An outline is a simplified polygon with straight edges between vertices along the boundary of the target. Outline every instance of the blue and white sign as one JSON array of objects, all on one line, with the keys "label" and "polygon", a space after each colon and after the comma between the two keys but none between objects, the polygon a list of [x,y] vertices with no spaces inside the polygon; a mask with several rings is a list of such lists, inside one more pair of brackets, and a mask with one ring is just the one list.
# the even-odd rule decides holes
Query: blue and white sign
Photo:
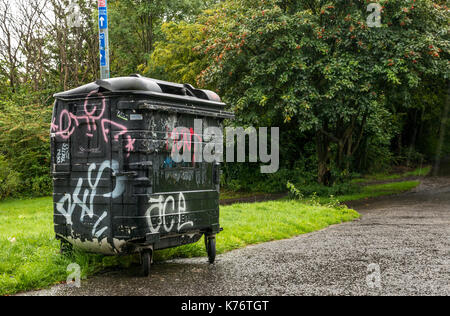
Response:
[{"label": "blue and white sign", "polygon": [[109,53],[108,25],[107,4],[107,0],[98,0],[98,11],[99,33],[99,44],[100,66],[100,75],[101,79],[106,79],[110,78]]},{"label": "blue and white sign", "polygon": [[102,31],[102,29],[106,29],[108,28],[108,24],[107,9],[105,8],[99,8],[99,27]]},{"label": "blue and white sign", "polygon": [[107,65],[106,54],[106,50],[100,50],[100,66],[102,67],[106,67]]},{"label": "blue and white sign", "polygon": [[101,33],[100,36],[100,66],[103,67],[107,66],[106,53],[106,38],[104,33]]},{"label": "blue and white sign", "polygon": [[99,37],[100,43],[100,50],[106,50],[106,40],[105,33],[100,33]]}]

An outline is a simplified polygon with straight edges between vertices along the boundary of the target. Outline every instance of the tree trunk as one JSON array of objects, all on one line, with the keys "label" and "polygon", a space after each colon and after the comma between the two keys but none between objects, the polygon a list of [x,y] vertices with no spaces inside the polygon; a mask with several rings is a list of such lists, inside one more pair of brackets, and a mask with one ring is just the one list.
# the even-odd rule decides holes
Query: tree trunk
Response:
[{"label": "tree trunk", "polygon": [[448,92],[445,105],[441,122],[440,134],[437,148],[436,153],[436,159],[433,172],[434,176],[438,176],[440,168],[442,151],[444,142],[446,137],[446,131],[447,123],[450,112],[450,104],[449,100],[450,90],[450,85],[448,85]]},{"label": "tree trunk", "polygon": [[318,183],[329,186],[331,182],[330,161],[330,153],[329,142],[328,137],[324,135],[320,132],[317,132],[316,139],[316,148],[318,159]]}]

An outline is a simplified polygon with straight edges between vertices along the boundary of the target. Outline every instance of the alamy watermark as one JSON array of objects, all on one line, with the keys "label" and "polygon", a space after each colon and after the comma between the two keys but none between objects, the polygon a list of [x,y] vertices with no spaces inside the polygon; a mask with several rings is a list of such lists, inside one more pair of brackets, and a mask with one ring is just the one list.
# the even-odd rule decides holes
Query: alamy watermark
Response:
[{"label": "alamy watermark", "polygon": [[367,12],[371,12],[371,14],[367,17],[367,21],[368,27],[372,28],[376,27],[378,28],[382,26],[381,21],[381,13],[383,8],[382,7],[379,3],[370,3],[367,8]]},{"label": "alamy watermark", "polygon": [[75,2],[70,2],[68,7],[67,8],[68,12],[67,17],[67,24],[69,27],[78,28],[82,26],[82,21],[80,9],[79,5]]},{"label": "alamy watermark", "polygon": [[371,289],[380,289],[382,288],[381,279],[381,269],[379,265],[374,263],[372,264],[371,264],[367,267],[367,271],[368,275],[367,274],[366,280],[367,286]]},{"label": "alamy watermark", "polygon": [[71,263],[67,268],[67,273],[69,274],[66,280],[66,283],[68,287],[80,288],[81,286],[81,268],[78,264],[74,263]]},{"label": "alamy watermark", "polygon": [[[241,163],[247,162],[254,163],[260,162],[267,165],[261,166],[261,174],[276,173],[279,169],[280,162],[279,155],[279,127],[272,127],[270,130],[271,142],[269,150],[268,137],[268,127],[262,127],[258,129],[252,127],[245,128],[241,127],[228,127],[225,129],[226,137],[224,138],[223,130],[219,127],[215,126],[204,128],[202,120],[196,119],[194,122],[194,129],[185,127],[178,127],[168,132],[167,139],[167,148],[171,153],[171,160],[175,163],[199,163],[203,162],[212,163],[219,163],[223,162],[232,163],[236,162]],[[224,139],[226,139],[226,146],[224,146]],[[247,153],[247,144],[249,149]]]}]

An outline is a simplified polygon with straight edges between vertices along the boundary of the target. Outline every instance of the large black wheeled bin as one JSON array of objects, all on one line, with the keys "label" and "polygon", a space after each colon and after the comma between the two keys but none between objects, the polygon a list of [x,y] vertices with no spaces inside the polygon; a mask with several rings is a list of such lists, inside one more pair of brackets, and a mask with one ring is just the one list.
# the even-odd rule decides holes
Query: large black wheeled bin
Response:
[{"label": "large black wheeled bin", "polygon": [[[56,94],[51,129],[52,170],[54,185],[54,226],[57,238],[65,245],[73,245],[86,251],[111,255],[141,253],[144,274],[149,274],[153,251],[198,242],[204,234],[210,263],[215,261],[215,235],[221,231],[219,224],[219,199],[220,165],[219,161],[207,162],[196,155],[206,146],[202,133],[205,127],[222,127],[223,120],[234,116],[224,110],[225,105],[214,92],[196,89],[191,86],[160,81],[136,75],[125,77],[98,81],[67,92]],[[192,159],[173,159],[175,151],[179,154],[192,153]]]}]

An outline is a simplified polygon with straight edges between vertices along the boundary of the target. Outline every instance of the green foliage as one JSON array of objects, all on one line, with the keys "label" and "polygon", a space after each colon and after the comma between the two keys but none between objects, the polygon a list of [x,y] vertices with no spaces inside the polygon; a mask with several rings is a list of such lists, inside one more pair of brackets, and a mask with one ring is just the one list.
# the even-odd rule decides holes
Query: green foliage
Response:
[{"label": "green foliage", "polygon": [[[257,164],[226,166],[223,182],[227,188],[247,191],[284,192],[287,180],[305,187],[318,180],[330,185],[348,180],[354,172],[366,173],[384,171],[393,164],[419,164],[425,161],[450,155],[450,121],[447,114],[449,73],[449,16],[445,1],[373,0],[383,5],[382,28],[367,28],[367,1],[247,0],[179,0],[171,1],[109,0],[109,11],[112,76],[119,76],[139,72],[151,77],[185,83],[193,83],[218,92],[237,114],[236,125],[281,126],[281,170],[276,175],[260,175]],[[0,152],[5,170],[14,175],[9,181],[19,178],[18,189],[13,183],[9,195],[16,191],[36,195],[50,193],[51,181],[48,173],[49,149],[47,125],[52,93],[95,80],[98,74],[97,12],[89,0],[75,0],[81,9],[83,22],[80,28],[67,27],[66,16],[54,0],[51,10],[56,20],[54,25],[36,24],[32,38],[24,38],[19,54],[24,62],[15,68],[6,57],[0,58],[0,110],[6,109],[0,119]],[[45,112],[32,111],[33,105]],[[29,114],[20,117],[20,110]],[[17,112],[11,104],[17,105]]]},{"label": "green foliage", "polygon": [[[341,202],[353,201],[371,198],[383,196],[399,194],[402,193],[407,192],[419,186],[421,181],[406,181],[404,182],[398,182],[382,184],[370,185],[366,186],[358,193],[348,194],[336,197]],[[322,199],[322,203],[328,202],[329,199]]]},{"label": "green foliage", "polygon": [[286,192],[286,188],[285,184],[289,181],[296,183],[309,183],[314,182],[314,170],[303,164],[304,160],[299,160],[292,169],[282,168],[277,172],[273,174],[261,174],[260,169],[258,164],[226,164],[224,168],[224,173],[222,179],[222,187],[227,190],[249,192],[278,193]]},{"label": "green foliage", "polygon": [[431,166],[424,166],[426,167],[421,167],[417,169],[410,172],[406,172],[404,175],[407,177],[421,177],[428,176],[431,172],[432,169]]},{"label": "green foliage", "polygon": [[[200,83],[215,85],[239,117],[237,124],[252,124],[256,126],[281,126],[292,121],[301,133],[311,132],[315,137],[319,167],[319,177],[321,181],[331,166],[328,161],[332,159],[341,170],[350,168],[350,160],[354,158],[367,134],[374,134],[383,139],[374,143],[389,142],[389,135],[382,126],[386,122],[378,119],[383,108],[390,110],[385,97],[401,91],[410,93],[419,87],[423,79],[429,75],[444,80],[449,74],[448,60],[449,46],[447,30],[449,19],[446,9],[429,1],[421,1],[411,6],[409,1],[378,1],[385,7],[383,11],[383,27],[370,29],[367,25],[367,3],[358,1],[333,1],[321,2],[299,1],[287,4],[283,1],[272,0],[255,2],[241,1],[226,1],[214,11],[205,13],[205,32],[208,39],[203,46],[210,65],[200,78]],[[332,143],[336,145],[334,152],[329,151]]]},{"label": "green foliage", "polygon": [[304,199],[304,195],[303,194],[300,190],[295,187],[295,185],[288,181],[287,185],[287,189],[289,190],[290,197],[293,198],[301,200]]},{"label": "green foliage", "polygon": [[198,44],[204,40],[204,35],[201,30],[203,26],[199,24],[182,22],[177,23],[173,22],[169,22],[163,24],[161,29],[164,39],[156,43],[149,65],[142,70],[144,74],[150,77],[155,77],[169,81],[194,84],[201,71],[207,67],[206,60],[199,58],[197,52]]},{"label": "green foliage", "polygon": [[52,190],[52,186],[50,174],[50,150],[49,135],[51,116],[51,108],[32,105],[19,106],[9,102],[2,102],[0,114],[0,153],[2,156],[2,163],[6,165],[11,172],[11,181],[17,185],[12,187],[10,193],[17,191],[23,194],[30,194],[34,196],[43,196],[51,194]]},{"label": "green foliage", "polygon": [[[448,147],[449,141],[445,136],[441,139],[442,132],[448,136],[450,129],[450,115],[448,98],[450,93],[449,86],[449,81],[442,82],[429,78],[421,88],[415,91],[407,102],[413,104],[409,109],[404,106],[405,101],[399,103],[397,107],[401,116],[400,125],[404,128],[400,135],[402,139],[401,144],[403,148],[399,152],[404,159],[403,163],[420,163],[424,160],[433,159],[440,156],[445,157],[450,154]],[[441,147],[441,152],[436,152]]]},{"label": "green foliage", "polygon": [[363,177],[355,177],[350,183],[357,184],[369,184],[373,182],[387,181],[391,181],[396,180],[412,177],[424,177],[430,174],[432,169],[431,166],[422,166],[416,169],[410,169],[412,170],[400,173],[385,172],[381,173],[371,174],[366,175]]},{"label": "green foliage", "polygon": [[4,156],[0,155],[0,200],[14,195],[18,191],[19,185],[19,174],[15,171],[10,168]]},{"label": "green foliage", "polygon": [[108,5],[110,25],[111,69],[113,76],[124,76],[129,75],[138,71],[143,72],[148,65],[149,58],[155,48],[155,43],[163,39],[164,31],[160,29],[164,22],[187,21],[194,19],[195,15],[212,2],[215,1],[190,0],[153,1],[132,0],[109,0]]},{"label": "green foliage", "polygon": [[332,186],[326,186],[319,184],[296,185],[288,181],[287,188],[292,198],[301,199],[307,198],[322,197],[342,196],[356,193],[361,192],[361,188],[355,184],[349,183],[335,184]]}]

